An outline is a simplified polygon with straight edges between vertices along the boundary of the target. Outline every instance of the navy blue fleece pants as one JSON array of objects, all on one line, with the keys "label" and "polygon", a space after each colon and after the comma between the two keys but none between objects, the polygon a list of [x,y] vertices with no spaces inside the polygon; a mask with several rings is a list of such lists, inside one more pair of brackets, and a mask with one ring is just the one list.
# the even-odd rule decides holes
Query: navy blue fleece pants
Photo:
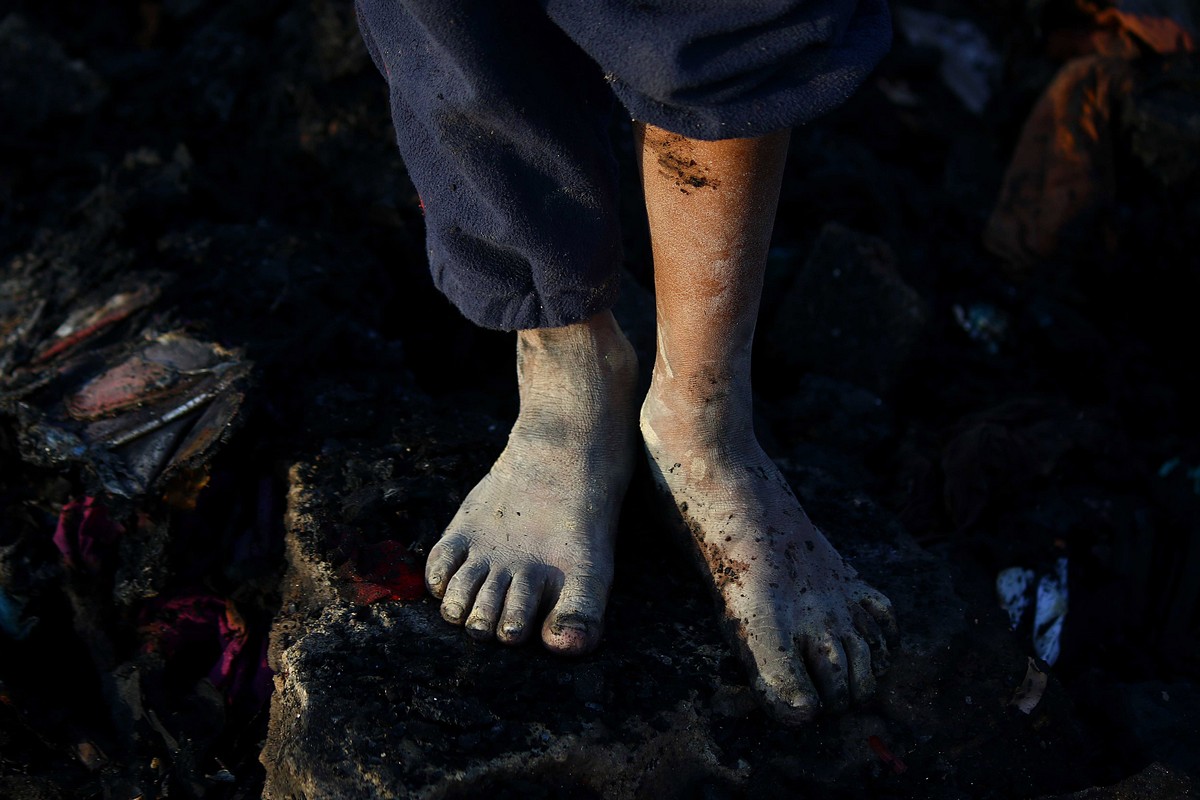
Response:
[{"label": "navy blue fleece pants", "polygon": [[391,108],[401,154],[424,204],[428,256],[435,284],[474,323],[501,331],[576,324],[613,305],[621,257],[615,165],[608,137],[614,95],[635,119],[693,138],[716,139],[756,136],[811,120],[846,99],[888,49],[892,32],[885,0],[356,0],[361,30],[370,53],[389,84]]}]

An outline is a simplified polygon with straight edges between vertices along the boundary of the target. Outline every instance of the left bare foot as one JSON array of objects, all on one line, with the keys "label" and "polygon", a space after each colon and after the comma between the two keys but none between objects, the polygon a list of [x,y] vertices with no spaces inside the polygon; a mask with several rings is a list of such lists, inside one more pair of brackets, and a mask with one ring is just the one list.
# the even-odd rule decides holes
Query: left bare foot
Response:
[{"label": "left bare foot", "polygon": [[442,617],[476,637],[517,645],[533,636],[537,615],[549,608],[540,633],[546,648],[563,654],[584,654],[599,643],[613,570],[613,544],[622,501],[631,473],[635,449],[635,408],[636,356],[611,314],[607,311],[574,326],[518,332],[519,415],[505,448],[490,471],[468,495],[440,541],[431,549],[426,566],[426,582],[432,594],[441,599]]}]

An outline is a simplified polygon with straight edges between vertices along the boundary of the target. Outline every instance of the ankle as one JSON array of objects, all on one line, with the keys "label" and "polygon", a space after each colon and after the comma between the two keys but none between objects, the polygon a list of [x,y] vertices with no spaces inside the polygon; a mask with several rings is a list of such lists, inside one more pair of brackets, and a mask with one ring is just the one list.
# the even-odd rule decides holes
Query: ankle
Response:
[{"label": "ankle", "polygon": [[740,451],[747,445],[757,442],[753,429],[752,404],[748,385],[743,388],[729,381],[716,381],[706,377],[682,376],[666,377],[656,372],[642,406],[639,420],[644,439],[652,448],[665,452],[692,450]]},{"label": "ankle", "polygon": [[601,374],[622,377],[636,374],[637,360],[635,352],[611,313],[606,310],[582,322],[557,328],[530,329],[517,332],[518,369],[520,374],[527,367],[539,368],[544,365],[556,370]]}]

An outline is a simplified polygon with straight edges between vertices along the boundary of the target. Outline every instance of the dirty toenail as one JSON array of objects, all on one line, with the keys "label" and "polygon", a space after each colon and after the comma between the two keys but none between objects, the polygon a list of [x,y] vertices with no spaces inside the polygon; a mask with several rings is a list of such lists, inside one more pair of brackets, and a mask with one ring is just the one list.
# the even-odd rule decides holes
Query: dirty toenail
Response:
[{"label": "dirty toenail", "polygon": [[443,605],[442,610],[443,617],[450,621],[456,622],[460,620],[464,610],[462,606],[456,603],[451,603]]},{"label": "dirty toenail", "polygon": [[479,640],[491,638],[492,632],[486,621],[478,619],[469,619],[465,625],[466,633],[472,638]]},{"label": "dirty toenail", "polygon": [[429,576],[429,583],[436,586],[442,584],[444,580],[444,575],[440,574],[433,574]]},{"label": "dirty toenail", "polygon": [[505,636],[512,637],[518,636],[524,630],[524,625],[519,622],[505,622],[502,627],[502,631]]},{"label": "dirty toenail", "polygon": [[557,619],[551,626],[552,633],[559,634],[565,631],[572,631],[580,633],[587,633],[591,627],[588,622],[577,617],[573,616],[567,616]]}]

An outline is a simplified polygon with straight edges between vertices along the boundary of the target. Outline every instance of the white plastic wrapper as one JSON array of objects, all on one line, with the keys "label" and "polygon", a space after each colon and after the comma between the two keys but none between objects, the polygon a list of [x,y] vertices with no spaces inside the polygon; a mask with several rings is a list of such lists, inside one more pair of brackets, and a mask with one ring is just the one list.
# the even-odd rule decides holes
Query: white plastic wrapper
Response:
[{"label": "white plastic wrapper", "polygon": [[1017,567],[1012,567],[1001,571],[998,575],[996,581],[997,594],[1002,608],[1008,613],[1011,629],[1015,630],[1019,625],[1031,603],[1029,592],[1035,577],[1033,570]]},{"label": "white plastic wrapper", "polygon": [[1034,621],[1033,640],[1035,654],[1048,664],[1053,665],[1059,657],[1062,628],[1068,608],[1068,566],[1066,557],[1057,559],[1055,574],[1042,576],[1038,582]]},{"label": "white plastic wrapper", "polygon": [[996,587],[999,603],[1008,615],[1011,629],[1017,629],[1031,608],[1033,609],[1032,644],[1034,653],[1048,665],[1053,665],[1059,657],[1061,648],[1061,636],[1068,608],[1068,560],[1064,557],[1057,559],[1053,573],[1037,576],[1033,570],[1020,567],[1011,567],[1001,571],[996,577]]}]

